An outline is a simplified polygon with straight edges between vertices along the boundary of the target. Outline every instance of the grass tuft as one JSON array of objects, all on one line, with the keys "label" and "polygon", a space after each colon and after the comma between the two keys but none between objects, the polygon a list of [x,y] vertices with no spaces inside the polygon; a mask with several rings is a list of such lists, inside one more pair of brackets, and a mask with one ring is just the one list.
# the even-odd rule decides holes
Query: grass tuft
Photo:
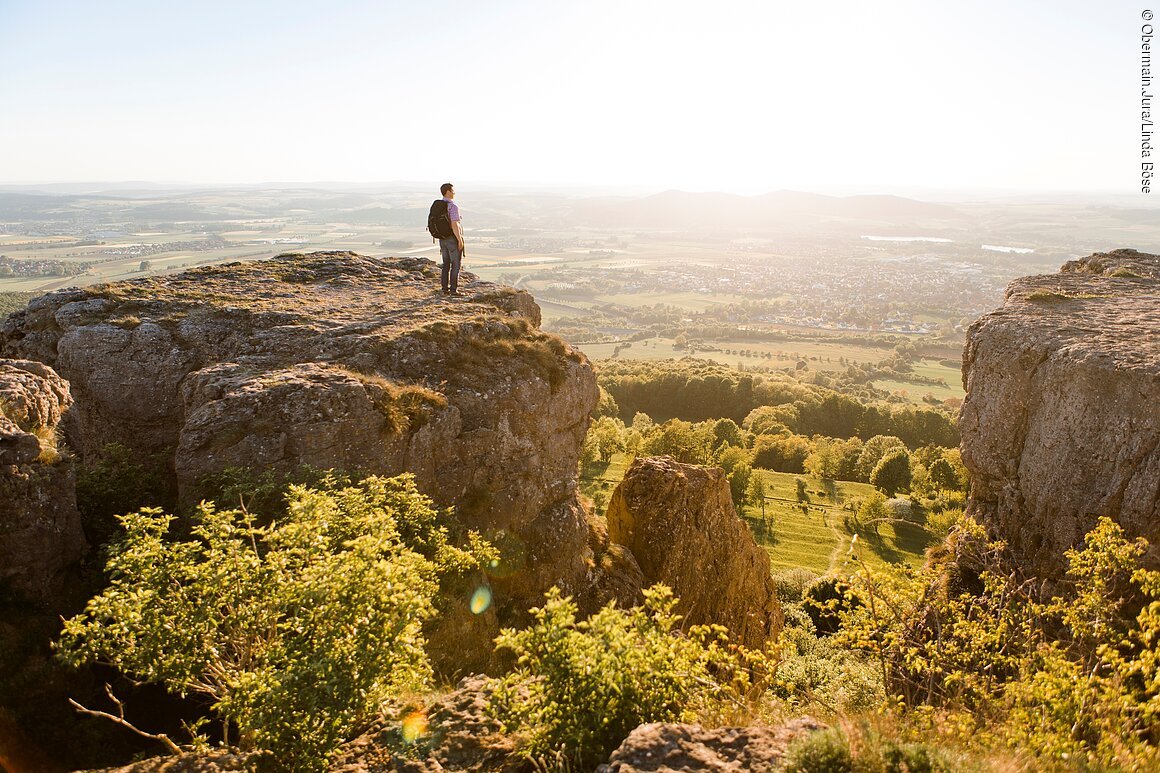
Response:
[{"label": "grass tuft", "polygon": [[376,374],[370,374],[345,368],[336,368],[337,371],[359,381],[365,386],[375,405],[387,419],[392,433],[400,433],[410,430],[417,430],[428,422],[433,412],[448,405],[446,397],[438,392],[418,384],[398,384]]}]

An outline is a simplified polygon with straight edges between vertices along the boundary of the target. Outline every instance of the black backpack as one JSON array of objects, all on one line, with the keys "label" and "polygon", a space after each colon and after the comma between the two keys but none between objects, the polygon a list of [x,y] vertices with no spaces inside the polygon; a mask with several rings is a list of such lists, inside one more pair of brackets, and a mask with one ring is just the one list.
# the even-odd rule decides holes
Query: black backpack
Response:
[{"label": "black backpack", "polygon": [[447,239],[455,237],[448,214],[448,202],[442,198],[433,202],[430,209],[427,228],[433,237],[439,239]]}]

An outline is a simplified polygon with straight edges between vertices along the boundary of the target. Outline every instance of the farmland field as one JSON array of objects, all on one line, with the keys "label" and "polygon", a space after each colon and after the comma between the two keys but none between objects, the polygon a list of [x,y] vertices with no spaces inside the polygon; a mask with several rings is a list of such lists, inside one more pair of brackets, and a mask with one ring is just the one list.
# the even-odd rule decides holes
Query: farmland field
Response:
[{"label": "farmland field", "polygon": [[884,391],[899,394],[907,398],[909,402],[921,404],[921,396],[929,394],[940,401],[952,398],[963,398],[965,393],[961,386],[961,382],[952,382],[946,386],[939,385],[919,384],[899,380],[875,379],[872,383],[877,388]]},{"label": "farmland field", "polygon": [[[674,339],[657,338],[631,343],[630,347],[623,349],[620,356],[627,359],[656,359],[690,356],[717,361],[734,367],[739,363],[746,365],[779,367],[792,366],[799,360],[805,360],[811,369],[836,371],[845,370],[849,363],[868,364],[877,362],[890,354],[890,348],[808,341],[765,342],[739,339],[715,341],[691,352],[687,349],[674,349]],[[583,344],[582,349],[591,360],[608,359],[618,344],[613,343]]]},{"label": "farmland field", "polygon": [[[850,364],[865,365],[874,364],[890,354],[892,350],[877,347],[810,341],[758,342],[744,340],[714,341],[709,348],[677,348],[674,339],[657,337],[640,341],[613,343],[581,343],[577,346],[599,367],[599,361],[618,358],[649,361],[689,357],[718,362],[727,366],[740,368],[753,367],[788,368],[803,360],[811,370],[838,372],[846,370]],[[929,384],[890,379],[874,379],[873,384],[877,389],[902,394],[911,403],[922,405],[922,396],[931,395],[938,400],[964,397],[959,370],[945,366],[934,360],[923,360],[914,366],[914,374],[928,378],[943,379],[946,384]]]}]

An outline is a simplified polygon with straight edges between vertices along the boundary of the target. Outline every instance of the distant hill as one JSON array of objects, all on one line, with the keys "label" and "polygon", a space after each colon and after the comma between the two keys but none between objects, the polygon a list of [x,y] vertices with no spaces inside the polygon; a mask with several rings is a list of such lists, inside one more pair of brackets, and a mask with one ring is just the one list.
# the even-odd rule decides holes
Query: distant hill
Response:
[{"label": "distant hill", "polygon": [[596,226],[671,228],[681,230],[708,228],[728,228],[746,232],[767,227],[781,227],[840,220],[872,222],[885,225],[914,226],[922,222],[963,221],[967,215],[950,206],[889,195],[868,195],[840,197],[794,191],[779,191],[757,196],[744,196],[726,193],[694,193],[673,190],[641,198],[589,199],[576,202],[573,214],[581,221]]}]

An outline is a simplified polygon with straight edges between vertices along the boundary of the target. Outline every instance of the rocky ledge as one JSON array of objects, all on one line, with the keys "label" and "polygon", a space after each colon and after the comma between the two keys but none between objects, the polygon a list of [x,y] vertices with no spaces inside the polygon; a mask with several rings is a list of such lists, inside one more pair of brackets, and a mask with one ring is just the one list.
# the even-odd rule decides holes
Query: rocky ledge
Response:
[{"label": "rocky ledge", "polygon": [[541,600],[540,593],[554,582],[573,593],[588,574],[588,526],[577,493],[576,460],[597,395],[594,373],[585,357],[558,338],[539,331],[540,311],[530,295],[463,275],[463,297],[448,298],[439,293],[439,268],[429,260],[378,258],[344,252],[281,255],[269,261],[223,264],[178,274],[51,293],[8,318],[0,334],[0,356],[37,360],[54,368],[70,384],[74,404],[61,423],[69,445],[83,460],[99,457],[108,443],[120,443],[143,457],[164,459],[185,506],[196,503],[208,476],[233,466],[293,473],[303,466],[387,475],[414,472],[420,488],[442,506],[454,506],[465,523],[501,540],[515,561],[499,580],[505,599],[523,609]]},{"label": "rocky ledge", "polygon": [[965,398],[960,421],[963,459],[973,478],[968,510],[1007,542],[1032,575],[1048,578],[1061,576],[1065,550],[1079,544],[1101,515],[1115,519],[1133,536],[1144,536],[1153,544],[1152,565],[1160,565],[1160,380],[1160,256],[1119,249],[1066,263],[1059,274],[1025,277],[1008,286],[1004,306],[976,320],[969,330],[963,358]]}]

